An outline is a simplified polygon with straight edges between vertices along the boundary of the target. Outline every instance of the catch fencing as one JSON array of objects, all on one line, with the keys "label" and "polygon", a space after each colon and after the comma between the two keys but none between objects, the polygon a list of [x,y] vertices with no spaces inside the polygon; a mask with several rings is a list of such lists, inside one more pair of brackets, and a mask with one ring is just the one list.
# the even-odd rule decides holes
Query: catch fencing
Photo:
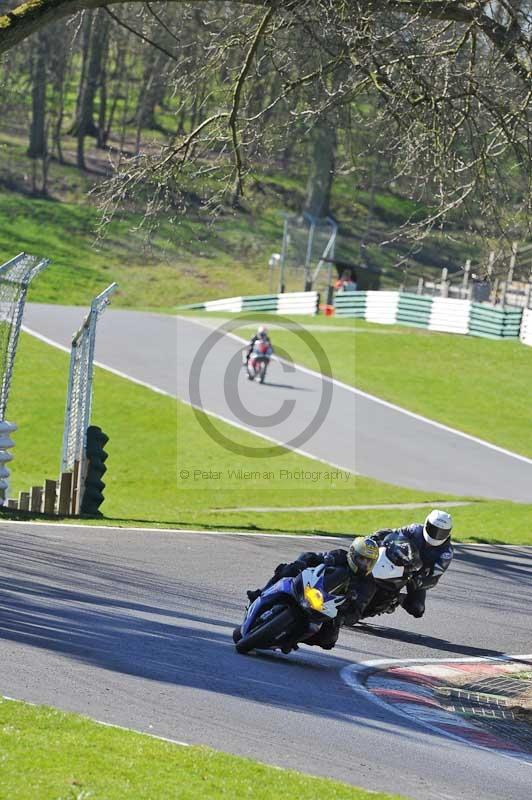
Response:
[{"label": "catch fencing", "polygon": [[116,290],[117,284],[113,283],[92,301],[90,310],[80,328],[72,339],[70,365],[63,439],[61,472],[75,471],[82,462],[85,445],[86,432],[90,421],[92,398],[93,366],[97,321],[109,303],[112,295]]},{"label": "catch fencing", "polygon": [[50,263],[48,259],[22,253],[0,266],[0,377],[1,381],[0,392],[0,505],[5,505],[7,501],[10,471],[5,464],[14,458],[9,451],[14,445],[11,435],[16,429],[16,425],[5,420],[8,398],[26,298],[31,281]]}]

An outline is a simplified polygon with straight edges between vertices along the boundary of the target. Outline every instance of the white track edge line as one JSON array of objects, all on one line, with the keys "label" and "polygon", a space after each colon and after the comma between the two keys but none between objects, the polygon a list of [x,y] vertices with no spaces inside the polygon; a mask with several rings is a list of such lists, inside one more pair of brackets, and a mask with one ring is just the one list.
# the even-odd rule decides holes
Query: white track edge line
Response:
[{"label": "white track edge line", "polygon": [[[339,387],[392,410],[427,424],[481,445],[500,453],[532,465],[532,459],[509,450],[472,435],[446,425],[411,411],[338,380],[301,365],[293,363],[279,357],[273,356],[279,361],[323,380],[326,380]],[[224,334],[235,339],[246,344],[246,340],[230,332],[224,332]],[[203,322],[194,320],[191,324],[196,324],[217,331]],[[180,317],[185,320],[188,318]]]},{"label": "white track edge line", "polygon": [[[268,441],[288,451],[296,453],[317,462],[325,464],[354,475],[358,474],[350,468],[311,454],[302,449],[292,447],[242,424],[229,419],[213,411],[207,411],[188,400],[176,396],[151,384],[138,379],[107,365],[95,360],[94,365],[117,376],[149,389],[164,396],[170,397],[178,402],[182,402],[198,411],[214,417],[232,426]],[[70,349],[25,326],[21,326],[23,331],[47,344],[70,354]]]},{"label": "white track edge line", "polygon": [[[54,706],[52,706],[54,709],[66,714],[74,714],[96,724],[120,730],[133,732],[138,734],[170,743],[176,745],[184,747],[191,747],[189,743],[173,739],[141,730],[99,720],[79,712],[65,711]],[[38,707],[49,704],[45,703],[37,703],[5,695],[1,695],[2,699],[11,702],[20,702],[33,707]]]},{"label": "white track edge line", "polygon": [[[237,530],[229,531],[197,529],[188,529],[153,527],[134,527],[103,525],[87,525],[79,523],[63,523],[51,521],[21,520],[4,519],[0,516],[0,533],[2,524],[11,525],[38,526],[56,528],[71,528],[102,531],[141,532],[153,533],[192,534],[212,535],[217,537],[226,536],[245,536],[261,538],[315,539],[327,541],[344,541],[352,537],[348,534],[340,534],[327,536],[323,535],[288,533],[267,533]],[[455,550],[462,547],[507,548],[520,550],[525,549],[532,549],[532,545],[518,544],[494,544],[475,542],[463,542],[454,540],[453,545]]]}]

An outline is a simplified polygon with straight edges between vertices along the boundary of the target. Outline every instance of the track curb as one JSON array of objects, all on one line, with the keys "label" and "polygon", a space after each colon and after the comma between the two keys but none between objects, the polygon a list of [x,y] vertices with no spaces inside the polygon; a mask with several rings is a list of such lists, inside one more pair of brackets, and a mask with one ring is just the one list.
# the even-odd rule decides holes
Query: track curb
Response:
[{"label": "track curb", "polygon": [[532,670],[532,655],[494,658],[445,659],[374,662],[349,667],[342,671],[342,677],[356,691],[361,691],[390,712],[404,716],[438,734],[507,756],[516,758],[532,765],[532,732],[519,741],[514,738],[492,730],[486,723],[501,721],[502,726],[514,725],[522,721],[515,712],[516,702],[501,694],[474,691],[456,684],[464,683],[487,682],[491,679],[510,677],[512,673]]}]

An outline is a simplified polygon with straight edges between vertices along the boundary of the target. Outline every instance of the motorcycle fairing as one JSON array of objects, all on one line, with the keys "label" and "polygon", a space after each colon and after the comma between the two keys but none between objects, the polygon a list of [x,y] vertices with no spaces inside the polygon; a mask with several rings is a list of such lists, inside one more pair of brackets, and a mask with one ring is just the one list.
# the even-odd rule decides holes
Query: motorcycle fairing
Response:
[{"label": "motorcycle fairing", "polygon": [[397,581],[404,581],[405,575],[405,567],[393,564],[387,556],[385,547],[379,547],[379,557],[373,568],[372,574],[376,580]]}]

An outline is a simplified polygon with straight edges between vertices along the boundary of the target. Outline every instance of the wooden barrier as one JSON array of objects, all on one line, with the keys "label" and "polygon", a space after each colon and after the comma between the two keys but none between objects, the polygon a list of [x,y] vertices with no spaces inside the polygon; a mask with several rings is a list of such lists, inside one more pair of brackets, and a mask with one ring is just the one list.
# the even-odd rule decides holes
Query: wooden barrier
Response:
[{"label": "wooden barrier", "polygon": [[45,480],[44,489],[43,513],[49,515],[54,515],[55,510],[57,487],[57,481],[48,479]]},{"label": "wooden barrier", "polygon": [[71,472],[66,472],[61,474],[60,479],[59,492],[58,507],[57,512],[59,516],[66,516],[70,514],[71,499],[72,493],[72,478],[73,476]]},{"label": "wooden barrier", "polygon": [[30,498],[30,493],[21,491],[19,494],[18,506],[19,510],[29,510]]},{"label": "wooden barrier", "polygon": [[35,486],[31,488],[30,497],[30,511],[40,513],[41,511],[42,496],[43,490],[41,486]]}]

